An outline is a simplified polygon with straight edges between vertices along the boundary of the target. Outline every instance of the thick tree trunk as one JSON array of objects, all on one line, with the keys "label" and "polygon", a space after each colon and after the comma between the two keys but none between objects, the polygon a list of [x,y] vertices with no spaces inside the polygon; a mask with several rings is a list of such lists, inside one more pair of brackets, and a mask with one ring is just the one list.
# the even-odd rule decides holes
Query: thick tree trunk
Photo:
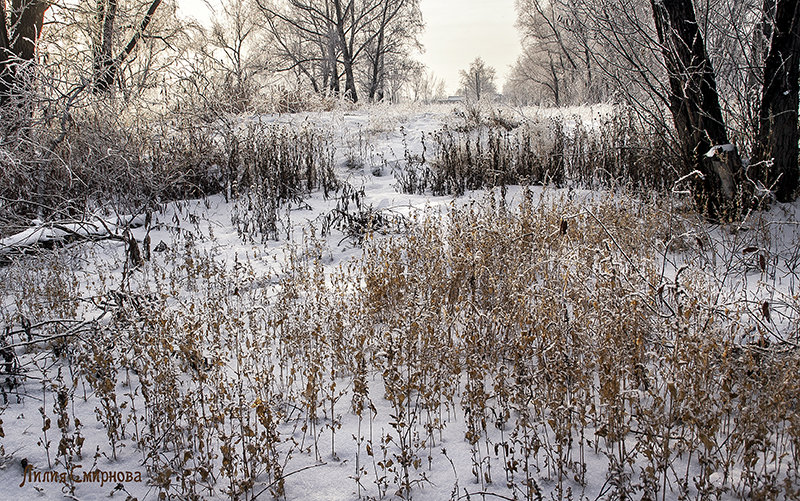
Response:
[{"label": "thick tree trunk", "polygon": [[738,153],[730,148],[720,149],[721,155],[706,155],[715,146],[727,145],[729,142],[720,107],[714,72],[706,51],[702,35],[699,30],[691,0],[650,0],[659,40],[661,44],[669,80],[669,106],[683,152],[684,160],[690,171],[698,171],[702,174],[694,187],[695,198],[701,208],[712,217],[724,216],[735,209],[741,168]]},{"label": "thick tree trunk", "polygon": [[346,59],[344,64],[345,68],[345,94],[352,102],[356,103],[358,99],[355,83],[354,73],[353,69],[352,58]]},{"label": "thick tree trunk", "polygon": [[[127,59],[133,51],[149,25],[162,0],[153,0],[150,5],[144,17],[129,41],[116,57],[111,58],[111,43],[113,34],[116,5],[116,0],[107,0],[103,26],[103,38],[101,51],[102,57],[99,64],[95,60],[95,90],[99,92],[110,90],[120,67]],[[113,3],[114,14],[111,13]],[[98,5],[104,2],[99,0]]]},{"label": "thick tree trunk", "polygon": [[338,71],[338,65],[335,58],[330,61],[329,76],[329,83],[328,88],[333,96],[338,96],[340,92],[340,83]]},{"label": "thick tree trunk", "polygon": [[333,96],[338,96],[340,92],[340,83],[338,73],[338,67],[334,64],[330,79],[330,91]]},{"label": "thick tree trunk", "polygon": [[352,11],[353,7],[352,2],[347,5],[346,9],[342,9],[341,0],[336,0],[334,4],[336,15],[336,25],[338,36],[340,40],[340,47],[342,54],[342,63],[344,67],[345,77],[345,95],[353,102],[357,102],[358,100],[355,82],[353,66],[353,55],[352,44],[348,43],[346,31],[345,27],[347,14]]},{"label": "thick tree trunk", "polygon": [[0,106],[2,106],[9,100],[13,81],[10,62],[12,55],[10,47],[10,40],[7,25],[6,3],[5,0],[0,0]]},{"label": "thick tree trunk", "polygon": [[759,126],[755,157],[756,163],[752,176],[764,184],[766,188],[773,188],[778,201],[787,202],[794,200],[798,185],[798,102],[800,89],[798,83],[800,76],[800,3],[796,0],[777,0],[775,7],[774,24],[763,32],[772,36],[764,66],[764,79],[759,117]]},{"label": "thick tree trunk", "polygon": [[337,41],[338,35],[336,32],[335,27],[331,26],[326,45],[326,57],[327,59],[325,63],[326,79],[325,89],[331,92],[334,96],[338,96],[340,89],[339,72],[337,60],[337,53],[336,49],[338,45]]},{"label": "thick tree trunk", "polygon": [[[3,25],[0,31],[0,106],[5,105],[26,91],[25,75],[20,72],[21,67],[34,61],[36,46],[42,29],[44,15],[50,4],[43,0],[12,0],[10,13],[6,13],[5,0],[2,0],[1,21]],[[9,32],[7,25],[11,28]]]},{"label": "thick tree trunk", "polygon": [[31,61],[34,59],[36,44],[41,33],[44,14],[49,7],[49,3],[42,0],[13,0],[10,19],[11,27],[10,40],[12,52],[20,59],[24,61]]},{"label": "thick tree trunk", "polygon": [[97,5],[97,21],[99,29],[99,37],[96,43],[93,65],[94,74],[95,92],[103,92],[107,91],[112,87],[115,76],[113,61],[113,41],[114,27],[116,19],[117,0],[98,0]]}]

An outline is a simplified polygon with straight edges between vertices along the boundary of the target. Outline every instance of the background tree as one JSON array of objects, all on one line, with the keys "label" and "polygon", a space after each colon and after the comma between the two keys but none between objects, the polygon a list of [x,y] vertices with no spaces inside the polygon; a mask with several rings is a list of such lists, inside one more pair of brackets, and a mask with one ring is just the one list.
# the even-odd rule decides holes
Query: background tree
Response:
[{"label": "background tree", "polygon": [[377,3],[370,4],[353,0],[292,0],[278,5],[261,0],[259,4],[266,14],[271,33],[275,40],[284,64],[279,70],[298,70],[309,79],[316,92],[326,88],[335,93],[339,94],[341,77],[345,78],[344,93],[354,102],[358,100],[354,67],[357,57],[355,45],[358,36],[368,21],[373,21],[378,11]]},{"label": "background tree", "polygon": [[438,77],[421,64],[418,64],[411,75],[410,82],[410,97],[414,102],[422,101],[427,103],[437,99],[446,99],[445,84],[444,80]]},{"label": "background tree", "polygon": [[486,65],[482,58],[478,57],[470,64],[469,69],[460,71],[461,83],[461,91],[465,97],[472,99],[479,100],[482,98],[489,97],[497,94],[495,82],[496,72],[494,68]]},{"label": "background tree", "polygon": [[241,112],[250,106],[260,86],[264,83],[263,79],[270,71],[266,48],[272,42],[263,23],[263,19],[257,5],[251,0],[231,0],[216,6],[209,4],[211,15],[210,27],[198,33],[197,50],[207,60],[211,74],[218,82],[220,90],[212,97],[231,110]]},{"label": "background tree", "polygon": [[368,97],[371,102],[380,101],[384,98],[387,71],[395,75],[400,75],[400,70],[407,70],[412,73],[415,68],[410,53],[411,49],[421,50],[421,46],[418,41],[419,34],[424,26],[418,0],[381,0],[381,13],[372,27],[368,27],[367,38],[368,42],[365,49],[368,65],[366,77],[366,84]]},{"label": "background tree", "polygon": [[278,72],[292,72],[298,81],[305,79],[315,92],[339,92],[339,78],[337,64],[337,40],[328,2],[316,2],[322,9],[315,8],[313,3],[291,2],[279,4],[265,0],[258,0],[258,4],[264,13],[273,42],[271,58],[275,61]]},{"label": "background tree", "polygon": [[[514,83],[518,92],[527,87],[529,91],[539,95],[540,102],[544,94],[550,94],[546,102],[559,106],[567,103],[574,104],[592,100],[589,90],[592,85],[591,59],[585,49],[573,39],[573,34],[562,25],[568,19],[562,14],[560,4],[551,1],[541,0],[517,0],[518,19],[517,26],[522,35],[522,52],[515,63],[510,79]],[[535,87],[542,87],[546,92],[537,91]]]},{"label": "background tree", "polygon": [[[271,34],[275,41],[276,58],[279,62],[278,71],[293,72],[301,79],[307,80],[316,92],[329,91],[335,94],[342,93],[354,102],[358,100],[359,88],[364,89],[370,100],[380,100],[390,63],[399,66],[406,64],[403,59],[410,59],[410,48],[418,46],[417,39],[422,26],[418,0],[291,0],[281,3],[259,0],[259,4],[264,12]],[[342,79],[345,86],[341,90]]]}]

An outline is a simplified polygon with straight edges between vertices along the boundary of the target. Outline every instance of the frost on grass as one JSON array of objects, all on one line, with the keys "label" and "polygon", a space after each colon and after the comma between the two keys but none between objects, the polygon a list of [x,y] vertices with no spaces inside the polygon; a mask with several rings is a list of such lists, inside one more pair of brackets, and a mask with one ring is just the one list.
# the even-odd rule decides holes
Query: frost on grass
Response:
[{"label": "frost on grass", "polygon": [[[330,268],[322,262],[326,242],[309,236],[285,249],[285,259],[269,261],[257,247],[239,248],[231,261],[215,237],[188,237],[176,231],[170,249],[121,283],[114,249],[108,248],[96,274],[84,275],[89,251],[64,252],[49,259],[33,258],[3,270],[6,320],[5,354],[14,353],[4,368],[4,489],[20,489],[21,459],[41,470],[139,470],[147,482],[121,486],[137,497],[240,498],[332,499],[378,498],[463,499],[488,492],[511,499],[645,497],[649,499],[791,497],[797,496],[798,396],[797,311],[788,287],[752,286],[772,293],[768,308],[732,289],[734,273],[749,280],[787,271],[760,264],[751,246],[728,249],[713,241],[731,230],[700,234],[703,225],[667,205],[601,196],[578,203],[569,196],[522,190],[512,205],[496,195],[412,215],[403,234],[365,238],[363,255]],[[115,486],[69,482],[34,486],[53,495],[61,489],[78,497],[114,490]],[[25,340],[56,335],[76,323],[75,335],[26,346]],[[726,263],[725,285],[709,268],[713,254]]]},{"label": "frost on grass", "polygon": [[[749,215],[736,225],[712,226],[694,216],[679,198],[565,189],[507,187],[456,199],[402,195],[393,191],[404,177],[370,175],[372,164],[350,169],[342,188],[328,175],[337,161],[347,168],[347,154],[336,157],[325,139],[307,150],[321,170],[271,178],[274,165],[287,158],[299,165],[308,158],[266,144],[292,132],[277,127],[266,139],[249,129],[241,136],[237,187],[228,195],[171,204],[153,215],[152,226],[132,230],[139,240],[152,239],[151,260],[132,264],[121,241],[71,244],[43,253],[19,256],[0,270],[2,295],[0,450],[0,491],[20,498],[41,491],[48,499],[70,494],[76,498],[301,499],[795,499],[800,496],[797,452],[800,445],[797,271],[800,260],[795,206]],[[369,162],[425,155],[413,134],[392,134],[372,123],[350,150]],[[141,481],[92,482],[85,472],[141,474]],[[74,472],[50,482],[21,482],[25,472]],[[499,144],[517,144],[498,129],[481,137]],[[452,144],[464,149],[477,137],[451,132]],[[319,136],[307,130],[291,140],[303,145]],[[570,160],[564,180],[583,168]],[[389,145],[361,145],[385,135]]]}]

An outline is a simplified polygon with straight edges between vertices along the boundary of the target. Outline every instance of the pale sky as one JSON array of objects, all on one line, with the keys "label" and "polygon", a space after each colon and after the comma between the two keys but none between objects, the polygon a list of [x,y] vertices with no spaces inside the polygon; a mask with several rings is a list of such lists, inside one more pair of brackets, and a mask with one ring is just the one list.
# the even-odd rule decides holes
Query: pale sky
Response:
[{"label": "pale sky", "polygon": [[[426,26],[421,39],[426,51],[418,57],[437,77],[445,81],[447,93],[451,95],[457,92],[460,82],[459,72],[467,68],[476,57],[482,57],[487,64],[497,70],[496,86],[501,91],[510,67],[516,60],[521,50],[518,33],[514,25],[516,18],[513,0],[419,0]],[[201,19],[208,16],[203,0],[178,0],[181,11],[185,14]]]},{"label": "pale sky", "polygon": [[496,84],[500,92],[510,67],[516,60],[521,50],[518,32],[515,27],[516,15],[514,7],[514,0],[421,0],[421,9],[426,26],[421,40],[426,50],[419,58],[437,77],[445,80],[448,94],[455,94],[460,84],[459,71],[468,68],[471,61],[481,56],[487,64],[495,68],[497,72]]}]

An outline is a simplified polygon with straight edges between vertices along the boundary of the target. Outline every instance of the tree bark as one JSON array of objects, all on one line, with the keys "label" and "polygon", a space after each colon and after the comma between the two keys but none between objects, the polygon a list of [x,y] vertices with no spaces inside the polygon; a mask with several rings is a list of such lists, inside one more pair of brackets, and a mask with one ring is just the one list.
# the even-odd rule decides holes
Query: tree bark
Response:
[{"label": "tree bark", "polygon": [[[113,26],[115,14],[110,16],[111,6],[113,2],[113,9],[116,10],[116,0],[107,0],[106,12],[104,17],[103,32],[103,47],[108,44],[107,54],[103,54],[103,58],[98,66],[95,60],[95,69],[100,70],[94,75],[96,92],[104,92],[110,90],[116,77],[118,71],[121,66],[134,50],[138,42],[149,25],[154,15],[162,0],[153,0],[148,9],[144,17],[129,41],[116,57],[111,58],[111,41],[113,33]],[[108,36],[106,36],[106,29],[110,30]],[[102,48],[101,53],[105,52],[106,48]],[[99,0],[99,5],[104,0]]]},{"label": "tree bark", "polygon": [[770,29],[765,26],[764,33],[772,36],[765,62],[761,103],[759,113],[759,123],[753,176],[767,188],[774,189],[776,199],[781,202],[788,202],[794,200],[798,185],[798,111],[800,92],[798,81],[800,77],[800,4],[797,0],[776,0],[774,20]]},{"label": "tree bark", "polygon": [[[382,73],[382,64],[383,59],[386,16],[386,11],[388,7],[388,1],[384,8],[383,15],[376,42],[377,46],[372,64],[370,79],[369,94],[369,101],[374,102],[380,99],[376,99],[383,76]],[[381,98],[382,100],[382,91],[381,93]]]},{"label": "tree bark", "polygon": [[5,0],[0,0],[0,106],[4,105],[9,98],[13,82],[10,64],[11,52],[9,35],[7,27],[7,23],[6,4]]},{"label": "tree bark", "polygon": [[[12,0],[10,16],[6,11],[5,0],[0,0],[2,7],[0,23],[4,24],[0,30],[0,106],[4,106],[19,95],[26,93],[25,77],[20,72],[21,67],[34,60],[36,47],[42,28],[44,15],[50,4],[44,0]],[[8,25],[12,29],[8,32],[7,23],[8,16]]]},{"label": "tree bark", "polygon": [[10,21],[12,29],[10,39],[12,52],[20,59],[24,61],[31,61],[34,59],[36,44],[41,33],[44,14],[49,7],[49,3],[42,0],[13,0]]},{"label": "tree bark", "polygon": [[104,92],[108,90],[112,87],[114,78],[113,63],[113,41],[114,27],[116,19],[117,0],[97,0],[97,21],[100,33],[94,49],[95,51],[93,64],[95,85],[94,88],[96,92]]},{"label": "tree bark", "polygon": [[[336,27],[340,42],[340,47],[342,54],[342,63],[344,67],[345,77],[345,95],[354,103],[358,101],[353,68],[353,48],[351,43],[348,43],[345,25],[348,14],[352,14],[352,10],[354,9],[353,0],[349,1],[346,7],[342,10],[342,4],[341,0],[335,0],[334,4],[336,15]],[[354,28],[355,27],[351,27],[351,32]]]},{"label": "tree bark", "polygon": [[558,73],[552,59],[552,55],[549,55],[549,65],[552,78],[552,83],[553,85],[549,87],[553,93],[554,99],[554,103],[556,107],[561,107],[560,98],[560,93],[559,78]]},{"label": "tree bark", "polygon": [[661,45],[669,80],[669,105],[688,172],[697,171],[701,173],[694,187],[694,196],[700,208],[712,217],[724,216],[735,209],[741,166],[736,150],[710,156],[706,155],[714,146],[727,145],[729,141],[722,116],[713,68],[705,48],[703,37],[699,30],[693,6],[691,0],[650,0],[659,41]]},{"label": "tree bark", "polygon": [[334,96],[338,96],[340,92],[340,88],[339,71],[337,59],[337,44],[338,33],[334,33],[335,29],[332,26],[327,39],[326,52],[327,59],[325,65],[329,80],[329,85],[326,86]]}]

